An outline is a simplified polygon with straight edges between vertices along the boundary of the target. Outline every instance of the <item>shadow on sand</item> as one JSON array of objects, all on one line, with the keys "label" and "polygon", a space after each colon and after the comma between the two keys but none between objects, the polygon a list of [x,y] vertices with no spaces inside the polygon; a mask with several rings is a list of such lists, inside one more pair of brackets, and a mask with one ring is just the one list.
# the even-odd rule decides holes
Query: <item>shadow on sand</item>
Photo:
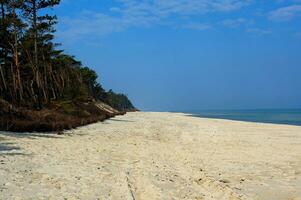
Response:
[{"label": "shadow on sand", "polygon": [[[26,138],[34,140],[40,138],[42,138],[61,139],[62,137],[53,133],[39,133],[21,132],[10,132],[0,131],[0,156],[3,155],[26,155],[28,154],[20,153],[15,153],[23,150],[20,147],[16,146],[18,144],[8,141],[7,137],[15,138],[19,139]],[[124,122],[129,123],[129,122],[133,122],[135,121],[118,119],[111,118],[101,123],[108,124],[110,124],[110,121],[120,122]],[[70,135],[67,130],[67,132],[63,135]],[[86,135],[84,134],[76,134],[79,135]]]},{"label": "shadow on sand", "polygon": [[133,122],[135,121],[128,120],[124,120],[111,118],[111,119],[106,120],[105,122],[113,121],[120,122]]},{"label": "shadow on sand", "polygon": [[4,139],[1,136],[0,139],[0,156],[7,155],[23,155],[23,153],[16,152],[16,151],[20,151],[21,150],[20,147],[16,146],[14,143],[8,142]]},{"label": "shadow on sand", "polygon": [[0,156],[7,155],[13,156],[18,155],[29,155],[23,152],[22,151],[22,150],[16,143],[12,142],[8,139],[5,137],[20,138],[25,138],[34,139],[32,140],[39,138],[48,138],[59,139],[60,137],[56,135],[52,134],[34,133],[24,133],[6,132],[0,131]]}]

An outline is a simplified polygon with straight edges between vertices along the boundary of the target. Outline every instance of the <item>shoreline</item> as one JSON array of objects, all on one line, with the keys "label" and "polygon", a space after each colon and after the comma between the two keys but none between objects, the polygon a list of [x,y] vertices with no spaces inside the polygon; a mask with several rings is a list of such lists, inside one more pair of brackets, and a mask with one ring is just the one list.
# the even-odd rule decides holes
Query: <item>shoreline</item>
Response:
[{"label": "shoreline", "polygon": [[[262,124],[269,124],[282,125],[286,125],[297,126],[301,127],[301,122],[285,122],[268,119],[262,120],[259,119],[257,120],[246,119],[242,117],[239,119],[238,119],[231,117],[221,117],[217,115],[218,116],[209,116],[205,114],[201,114],[190,112],[192,113],[186,112],[168,112],[171,113],[176,113],[183,114],[187,116],[202,118],[207,119],[213,119],[226,120],[242,122],[246,122]],[[255,110],[245,110],[248,111],[257,111]],[[301,111],[301,109],[295,109],[296,110]],[[278,108],[278,111],[281,111],[281,109],[279,110]],[[294,110],[293,109],[289,109],[292,110]],[[228,110],[225,111],[228,112]],[[269,109],[272,110],[274,109]],[[236,110],[239,111],[241,110]],[[284,110],[286,110],[285,108]],[[223,112],[222,110],[221,112]],[[300,116],[301,118],[301,115]]]},{"label": "shoreline", "polygon": [[[273,125],[288,126],[297,127],[301,127],[301,125],[288,124],[282,123],[268,122],[252,121],[241,120],[229,119],[224,118],[208,117],[199,116],[195,115],[197,116],[190,115],[186,115],[186,116],[199,118],[209,120],[217,120],[233,122],[246,123],[253,123],[259,125]],[[184,115],[186,114],[184,113],[183,113]]]},{"label": "shoreline", "polygon": [[301,127],[297,126],[286,125],[253,123],[219,119],[192,117],[179,113],[135,112],[65,132],[65,135],[42,134],[36,133],[16,134],[0,132],[0,199],[58,199],[62,198],[73,199],[137,199],[164,199],[172,197],[174,199],[197,199],[238,200],[242,199],[279,200],[301,200],[301,159],[299,155],[301,151]]}]

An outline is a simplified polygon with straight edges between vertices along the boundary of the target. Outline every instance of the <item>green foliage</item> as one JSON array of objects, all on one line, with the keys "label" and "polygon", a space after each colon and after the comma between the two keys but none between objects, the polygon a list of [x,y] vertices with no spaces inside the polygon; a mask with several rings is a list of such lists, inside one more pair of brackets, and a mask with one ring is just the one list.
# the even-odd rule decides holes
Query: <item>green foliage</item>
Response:
[{"label": "green foliage", "polygon": [[97,82],[98,76],[95,71],[87,67],[81,67],[80,70],[82,75],[83,81],[85,84],[87,88],[88,94],[93,97],[100,100],[104,101],[106,97],[106,93],[102,86]]},{"label": "green foliage", "polygon": [[54,26],[57,22],[56,16],[51,16],[47,14],[39,15],[39,13],[45,13],[46,8],[51,8],[59,4],[61,0],[0,0],[0,22],[1,26],[0,31],[0,99],[3,99],[14,105],[20,106],[33,107],[40,109],[54,101],[65,101],[77,99],[87,99],[91,98],[103,101],[109,104],[120,111],[135,109],[125,94],[117,94],[112,91],[106,92],[98,81],[98,77],[95,71],[89,68],[84,66],[72,56],[64,54],[62,50],[57,49],[58,44],[53,42],[55,30]]},{"label": "green foliage", "polygon": [[132,111],[136,110],[132,103],[131,102],[126,95],[122,94],[120,94],[116,93],[111,90],[110,89],[107,93],[107,96],[105,101],[114,108],[120,111]]}]

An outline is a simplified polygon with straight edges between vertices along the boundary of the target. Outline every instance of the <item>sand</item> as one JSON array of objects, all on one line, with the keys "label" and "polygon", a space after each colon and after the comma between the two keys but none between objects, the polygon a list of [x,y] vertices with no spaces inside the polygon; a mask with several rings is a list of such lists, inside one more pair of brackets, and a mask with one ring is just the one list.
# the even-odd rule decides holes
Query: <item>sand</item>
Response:
[{"label": "sand", "polygon": [[99,123],[79,128],[75,130],[66,132],[66,135],[24,134],[16,134],[0,132],[0,200],[13,199],[31,200],[36,199],[51,199],[58,200],[62,199],[103,200],[158,200],[189,199],[198,200],[202,199],[229,200],[249,199],[268,200],[301,200],[301,127],[295,126],[254,123],[225,120],[199,118],[178,113],[149,113],[140,112],[132,113]]}]

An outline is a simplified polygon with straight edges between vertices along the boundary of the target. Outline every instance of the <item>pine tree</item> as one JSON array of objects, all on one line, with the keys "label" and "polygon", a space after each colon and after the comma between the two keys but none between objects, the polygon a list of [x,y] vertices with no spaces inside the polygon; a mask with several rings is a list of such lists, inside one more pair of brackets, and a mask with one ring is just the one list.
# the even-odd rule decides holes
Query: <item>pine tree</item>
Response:
[{"label": "pine tree", "polygon": [[[52,7],[59,4],[61,0],[24,0],[23,7],[23,11],[24,15],[28,20],[31,27],[29,30],[30,36],[33,41],[33,53],[32,51],[33,59],[33,69],[35,76],[35,81],[37,88],[37,93],[38,107],[41,108],[43,99],[45,101],[50,100],[47,96],[46,86],[47,82],[46,78],[47,70],[46,63],[42,63],[38,61],[45,61],[45,42],[48,42],[48,44],[52,44],[50,42],[54,37],[50,34],[46,34],[49,33],[54,32],[53,26],[56,22],[56,17],[47,15],[41,16],[38,15],[39,11]],[[44,77],[42,77],[41,72],[44,68]],[[53,46],[54,45],[50,45],[51,51]]]},{"label": "pine tree", "polygon": [[95,71],[85,67],[72,56],[64,54],[62,50],[57,50],[58,44],[53,43],[55,29],[54,26],[57,22],[56,16],[51,16],[47,14],[47,10],[59,4],[60,0],[0,0],[0,76],[0,103],[4,100],[13,106],[42,109],[43,106],[51,105],[53,102],[68,101],[78,99],[91,99],[101,100],[111,105],[115,108],[121,110],[133,109],[132,104],[125,95],[115,93],[112,91],[106,92],[97,81],[98,77]]},{"label": "pine tree", "polygon": [[1,6],[1,10],[0,29],[0,79],[1,77],[0,86],[0,92],[1,96],[3,96],[7,94],[7,85],[4,72],[4,69],[3,69],[6,64],[7,50],[7,45],[6,41],[7,36],[6,25],[6,15],[5,11],[7,3],[7,1],[5,0],[1,0],[0,2]]},{"label": "pine tree", "polygon": [[[7,1],[1,0],[1,44],[0,46],[1,50],[1,54],[3,69],[1,66],[0,70],[2,82],[2,89],[6,94],[6,96],[8,92],[12,102],[17,101],[19,104],[23,98],[23,91],[20,70],[20,64],[19,60],[20,52],[19,45],[20,47],[20,39],[25,26],[21,18],[16,14],[20,9],[22,5],[22,0],[11,0]],[[8,85],[11,86],[7,92]]]},{"label": "pine tree", "polygon": [[22,4],[22,0],[10,0],[8,4],[9,16],[8,20],[11,27],[11,33],[12,36],[10,44],[11,48],[11,51],[13,55],[13,63],[11,64],[12,68],[12,73],[14,76],[14,84],[15,88],[14,92],[15,98],[18,101],[19,105],[23,98],[23,91],[21,77],[20,71],[19,46],[21,36],[24,29],[25,25],[22,21],[23,20],[19,18],[17,14],[17,10],[21,8]]}]

